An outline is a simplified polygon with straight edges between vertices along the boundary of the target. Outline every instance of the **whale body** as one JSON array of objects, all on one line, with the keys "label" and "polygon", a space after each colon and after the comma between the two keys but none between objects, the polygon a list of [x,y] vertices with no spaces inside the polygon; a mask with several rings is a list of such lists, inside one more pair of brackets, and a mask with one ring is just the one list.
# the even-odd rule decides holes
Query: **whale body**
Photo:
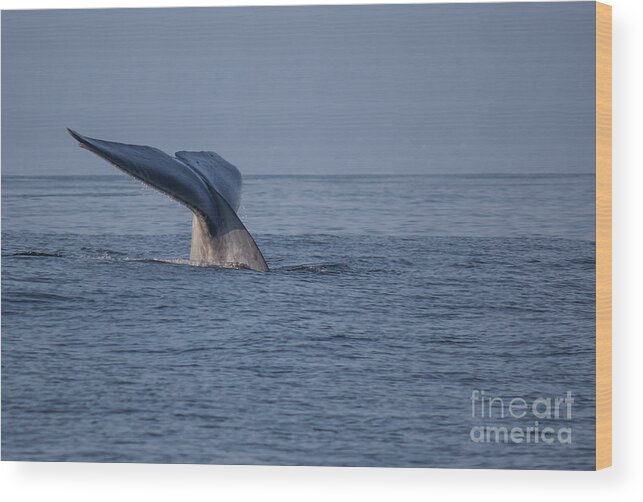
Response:
[{"label": "whale body", "polygon": [[68,128],[69,133],[86,149],[108,161],[124,172],[167,195],[191,210],[193,214],[190,260],[199,264],[238,268],[247,268],[259,271],[269,271],[268,266],[255,241],[237,215],[240,203],[242,180],[239,170],[214,152],[205,151],[199,152],[178,151],[173,157],[156,148],[112,142],[86,137]]}]

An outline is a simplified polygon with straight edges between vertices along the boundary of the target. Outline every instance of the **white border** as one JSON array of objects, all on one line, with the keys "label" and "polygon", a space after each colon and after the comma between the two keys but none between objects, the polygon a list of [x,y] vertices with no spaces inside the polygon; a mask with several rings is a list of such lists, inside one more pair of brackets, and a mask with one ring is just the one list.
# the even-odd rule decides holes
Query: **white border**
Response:
[{"label": "white border", "polygon": [[[282,501],[287,500],[384,500],[388,501],[407,500],[527,501],[560,500],[629,500],[642,494],[643,453],[639,423],[642,418],[643,397],[638,393],[637,384],[642,381],[643,331],[640,320],[643,246],[641,218],[643,214],[643,163],[640,146],[643,130],[636,120],[643,116],[642,102],[643,4],[640,0],[612,0],[613,9],[614,123],[614,161],[613,165],[614,253],[613,295],[614,307],[614,467],[597,473],[581,472],[355,468],[265,467],[180,465],[31,463],[3,462],[0,466],[0,488],[4,501],[39,500],[57,501],[88,500],[97,501],[136,500],[180,501],[197,499]],[[0,0],[1,9],[201,6],[403,3],[438,3],[410,1],[321,1],[297,0],[233,2],[192,0],[185,6],[174,0],[58,0]]]}]

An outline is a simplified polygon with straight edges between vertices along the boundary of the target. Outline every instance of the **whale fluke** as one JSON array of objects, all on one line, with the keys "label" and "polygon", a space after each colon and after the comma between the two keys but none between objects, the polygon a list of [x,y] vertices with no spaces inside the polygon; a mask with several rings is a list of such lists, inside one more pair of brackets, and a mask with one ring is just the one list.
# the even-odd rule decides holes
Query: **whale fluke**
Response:
[{"label": "whale fluke", "polygon": [[269,271],[268,265],[254,240],[237,215],[240,202],[242,180],[239,170],[214,152],[177,152],[173,157],[156,148],[105,141],[83,136],[68,128],[69,133],[86,149],[105,159],[126,173],[167,195],[190,209],[193,213],[190,260],[198,263],[226,267],[242,267],[260,271]]}]

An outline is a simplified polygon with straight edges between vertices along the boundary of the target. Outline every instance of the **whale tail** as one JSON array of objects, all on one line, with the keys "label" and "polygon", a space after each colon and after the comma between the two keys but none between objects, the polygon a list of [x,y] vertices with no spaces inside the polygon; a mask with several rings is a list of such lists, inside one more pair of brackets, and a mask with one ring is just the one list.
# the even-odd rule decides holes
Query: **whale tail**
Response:
[{"label": "whale tail", "polygon": [[178,152],[173,157],[156,148],[105,141],[83,136],[68,128],[69,133],[79,142],[80,146],[98,155],[129,175],[158,190],[187,207],[193,212],[192,237],[190,260],[200,263],[228,267],[241,267],[259,271],[269,271],[268,266],[256,243],[237,215],[240,202],[242,179],[237,168],[213,152]]}]

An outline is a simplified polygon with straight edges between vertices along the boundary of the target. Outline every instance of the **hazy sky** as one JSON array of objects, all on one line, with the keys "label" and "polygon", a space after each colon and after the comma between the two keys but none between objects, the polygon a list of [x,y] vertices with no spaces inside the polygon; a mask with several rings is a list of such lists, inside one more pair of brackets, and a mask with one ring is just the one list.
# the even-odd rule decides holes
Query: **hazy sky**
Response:
[{"label": "hazy sky", "polygon": [[114,168],[78,148],[64,127],[98,138],[154,146],[171,153],[178,150],[214,150],[239,167],[244,174],[303,173],[593,172],[594,168],[595,16],[594,2],[561,3],[392,5],[374,6],[6,11],[2,13],[2,174],[113,174]]}]

